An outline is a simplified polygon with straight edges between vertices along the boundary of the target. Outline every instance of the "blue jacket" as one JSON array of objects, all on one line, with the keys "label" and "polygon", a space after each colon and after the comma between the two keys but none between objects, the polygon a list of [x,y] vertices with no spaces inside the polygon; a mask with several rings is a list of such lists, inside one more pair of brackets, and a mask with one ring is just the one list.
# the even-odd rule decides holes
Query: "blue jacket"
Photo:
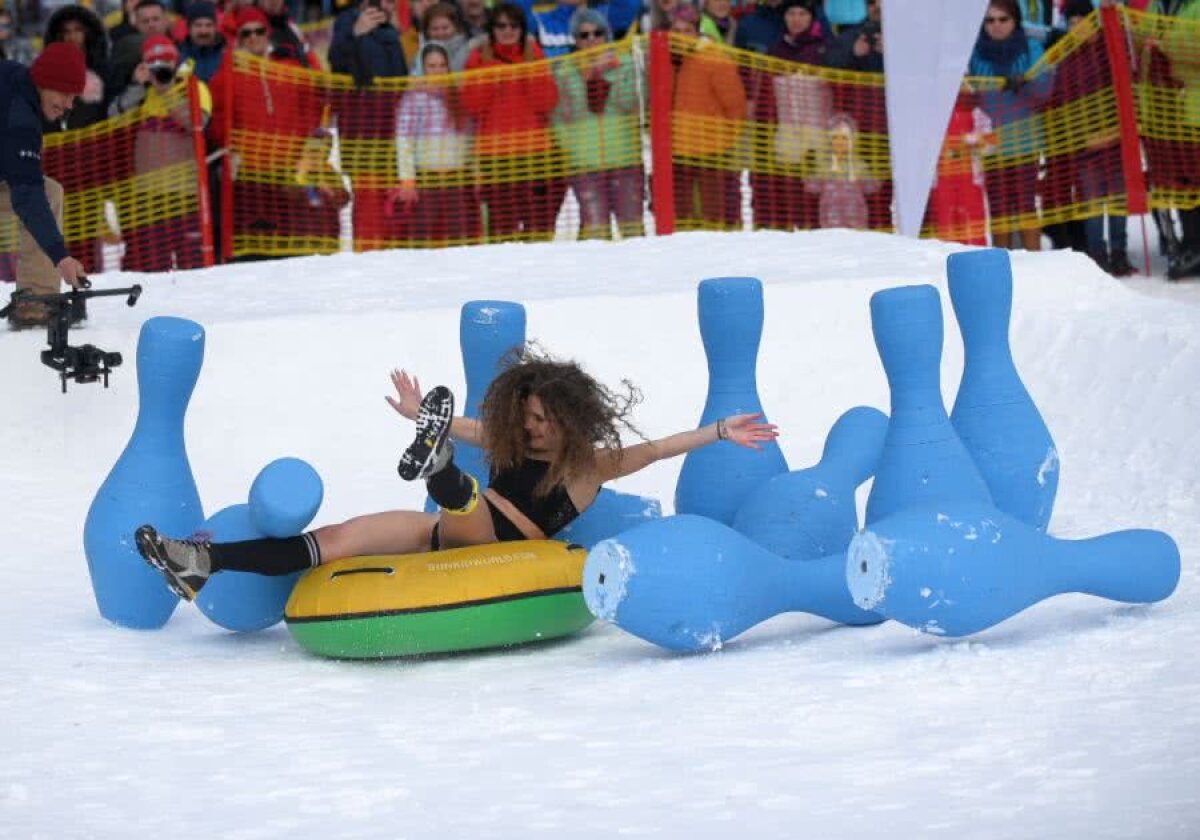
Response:
[{"label": "blue jacket", "polygon": [[[773,6],[764,1],[757,4],[752,12],[739,20],[735,36],[734,46],[740,49],[749,50],[765,55],[784,34],[783,15],[779,4]],[[823,7],[818,7],[816,18],[826,36],[832,36],[832,29]]]},{"label": "blue jacket", "polygon": [[193,73],[201,81],[206,83],[210,82],[220,66],[226,44],[222,36],[218,35],[217,40],[213,45],[205,47],[195,45],[190,38],[182,43],[179,48],[181,59],[193,61]]},{"label": "blue jacket", "polygon": [[[1040,151],[1045,143],[1038,113],[1042,105],[1048,100],[1053,88],[1053,74],[1049,69],[1045,69],[1018,90],[985,90],[980,95],[980,106],[993,120],[999,135],[998,155],[1005,157],[1023,157]],[[968,76],[1001,77],[1025,76],[1043,55],[1043,47],[1036,41],[1029,38],[1026,50],[1007,68],[995,66],[981,55],[977,46],[970,59]]]},{"label": "blue jacket", "polygon": [[382,24],[364,36],[356,37],[352,31],[361,10],[356,7],[347,10],[337,17],[329,51],[329,59],[332,70],[337,73],[346,73],[353,76],[357,85],[365,87],[376,77],[405,77],[408,71],[398,31],[389,23]]},{"label": "blue jacket", "polygon": [[40,99],[27,67],[15,61],[0,61],[0,181],[7,183],[16,215],[38,244],[55,265],[69,254],[46,196],[41,161],[43,142]]}]

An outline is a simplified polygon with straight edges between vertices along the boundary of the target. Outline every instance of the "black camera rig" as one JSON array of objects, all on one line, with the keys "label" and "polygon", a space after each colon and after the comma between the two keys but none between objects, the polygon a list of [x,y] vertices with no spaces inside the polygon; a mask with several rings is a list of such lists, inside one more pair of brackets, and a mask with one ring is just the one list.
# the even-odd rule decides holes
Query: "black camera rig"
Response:
[{"label": "black camera rig", "polygon": [[0,318],[6,316],[12,307],[23,302],[36,302],[44,304],[49,310],[48,333],[47,340],[50,348],[41,352],[41,362],[59,372],[62,392],[66,394],[68,379],[78,383],[88,383],[102,380],[107,389],[110,371],[123,363],[120,352],[109,352],[90,344],[75,347],[67,344],[73,309],[82,308],[82,302],[89,298],[127,295],[126,304],[131,307],[135,305],[142,291],[140,284],[124,288],[92,290],[89,280],[82,279],[80,287],[62,294],[34,295],[23,289],[13,294],[8,305],[0,310]]}]

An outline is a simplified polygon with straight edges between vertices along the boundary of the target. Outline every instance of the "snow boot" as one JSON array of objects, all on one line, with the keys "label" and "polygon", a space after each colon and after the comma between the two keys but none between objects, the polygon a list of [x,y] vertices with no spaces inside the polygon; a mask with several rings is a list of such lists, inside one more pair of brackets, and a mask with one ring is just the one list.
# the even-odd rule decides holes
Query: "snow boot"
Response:
[{"label": "snow boot", "polygon": [[1111,275],[1119,278],[1128,277],[1134,275],[1136,271],[1129,259],[1126,251],[1120,250],[1114,250],[1109,254],[1108,263],[1108,270]]}]

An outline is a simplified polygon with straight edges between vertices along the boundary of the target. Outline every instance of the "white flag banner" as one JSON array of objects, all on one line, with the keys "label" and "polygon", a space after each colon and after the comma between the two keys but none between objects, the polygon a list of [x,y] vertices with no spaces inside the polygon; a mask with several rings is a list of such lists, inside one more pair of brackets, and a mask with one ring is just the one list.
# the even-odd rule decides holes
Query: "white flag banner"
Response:
[{"label": "white flag banner", "polygon": [[913,237],[919,235],[928,198],[935,177],[937,161],[949,121],[989,0],[887,0],[881,9],[886,69],[885,84],[891,157],[899,233]]}]

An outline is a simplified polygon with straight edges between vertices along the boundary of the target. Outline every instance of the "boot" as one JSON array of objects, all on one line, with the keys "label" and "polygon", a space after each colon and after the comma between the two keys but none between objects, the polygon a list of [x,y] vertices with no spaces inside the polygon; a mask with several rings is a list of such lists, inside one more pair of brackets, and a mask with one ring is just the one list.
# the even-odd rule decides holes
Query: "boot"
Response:
[{"label": "boot", "polygon": [[50,309],[39,301],[26,301],[19,301],[13,305],[8,317],[10,329],[17,330],[48,326],[50,315]]},{"label": "boot", "polygon": [[171,589],[182,598],[189,601],[193,600],[212,574],[211,550],[209,543],[201,540],[178,540],[162,537],[151,525],[143,525],[135,532],[135,540],[138,550],[146,561],[163,572]]},{"label": "boot", "polygon": [[1122,250],[1113,250],[1110,254],[1108,260],[1108,272],[1115,277],[1128,277],[1133,275],[1137,272],[1130,262],[1126,251]]},{"label": "boot", "polygon": [[1109,257],[1104,250],[1088,250],[1088,255],[1101,269],[1107,273],[1111,273]]},{"label": "boot", "polygon": [[1174,259],[1170,261],[1167,274],[1167,279],[1173,281],[1193,276],[1200,276],[1200,253],[1184,250]]},{"label": "boot", "polygon": [[416,421],[416,438],[402,455],[397,468],[401,478],[407,481],[429,477],[450,462],[454,450],[448,438],[454,410],[454,398],[452,392],[444,386],[438,386],[428,392],[422,400]]}]

